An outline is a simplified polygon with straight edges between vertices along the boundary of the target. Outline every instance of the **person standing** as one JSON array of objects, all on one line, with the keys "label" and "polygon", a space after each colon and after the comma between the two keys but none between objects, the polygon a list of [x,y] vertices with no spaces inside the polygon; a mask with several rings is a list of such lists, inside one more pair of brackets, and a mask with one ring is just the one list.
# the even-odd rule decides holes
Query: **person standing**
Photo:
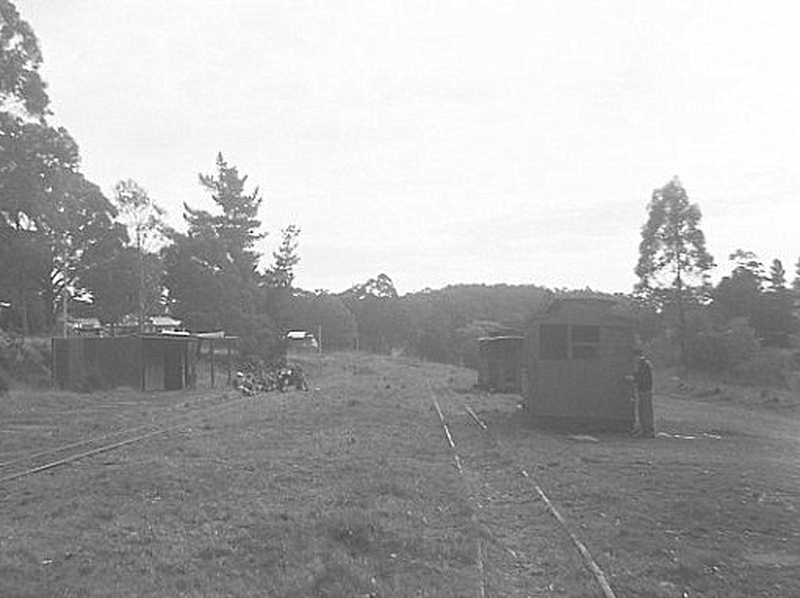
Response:
[{"label": "person standing", "polygon": [[636,369],[633,376],[636,391],[640,428],[641,426],[641,436],[647,438],[655,438],[653,403],[653,379],[652,366],[642,350],[637,348],[633,350],[636,357]]}]

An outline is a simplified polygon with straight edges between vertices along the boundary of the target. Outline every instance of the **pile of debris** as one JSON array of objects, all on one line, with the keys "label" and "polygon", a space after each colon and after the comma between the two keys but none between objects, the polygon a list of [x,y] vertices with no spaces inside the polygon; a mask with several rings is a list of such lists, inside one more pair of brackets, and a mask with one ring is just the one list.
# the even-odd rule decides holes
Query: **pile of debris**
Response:
[{"label": "pile of debris", "polygon": [[296,364],[288,364],[283,360],[270,364],[266,364],[259,362],[246,362],[236,373],[234,384],[237,389],[244,394],[251,395],[258,393],[276,391],[284,392],[292,388],[302,391],[308,391],[308,385],[302,367]]}]

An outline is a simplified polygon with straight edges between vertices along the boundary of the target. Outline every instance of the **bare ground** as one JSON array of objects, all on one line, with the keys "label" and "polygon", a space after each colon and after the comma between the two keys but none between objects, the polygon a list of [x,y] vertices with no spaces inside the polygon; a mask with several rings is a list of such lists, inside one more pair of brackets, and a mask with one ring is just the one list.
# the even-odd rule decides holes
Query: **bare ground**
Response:
[{"label": "bare ground", "polygon": [[[531,473],[605,572],[617,596],[800,596],[800,427],[793,396],[739,396],[729,389],[715,392],[664,379],[656,398],[657,424],[662,435],[650,442],[621,435],[580,438],[526,426],[513,396],[472,393],[473,372],[400,359],[344,354],[307,361],[313,391],[264,394],[190,427],[44,473],[0,486],[0,596],[481,596],[601,596],[600,590],[567,536],[518,472],[519,466]],[[17,391],[0,402],[0,459],[124,426],[165,420],[190,407],[193,400],[215,400],[220,393],[145,395],[128,391],[82,395]],[[438,396],[465,468],[460,476],[430,399]],[[462,404],[471,405],[502,444],[495,446],[467,416]]]}]

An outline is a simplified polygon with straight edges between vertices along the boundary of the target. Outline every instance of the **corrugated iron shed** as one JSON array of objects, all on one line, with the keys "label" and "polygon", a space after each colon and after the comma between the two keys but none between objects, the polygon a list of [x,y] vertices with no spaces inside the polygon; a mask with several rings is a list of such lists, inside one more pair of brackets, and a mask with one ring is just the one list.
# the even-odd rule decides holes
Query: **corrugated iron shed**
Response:
[{"label": "corrugated iron shed", "polygon": [[205,338],[193,335],[175,333],[95,338],[84,338],[76,337],[52,339],[53,370],[53,382],[56,387],[80,390],[126,386],[145,391],[164,390],[179,390],[194,385],[196,378],[196,364],[201,343],[210,344],[211,380],[214,386],[214,377],[216,346],[222,346],[227,353],[228,382],[230,383],[231,346],[238,342],[237,337]]}]

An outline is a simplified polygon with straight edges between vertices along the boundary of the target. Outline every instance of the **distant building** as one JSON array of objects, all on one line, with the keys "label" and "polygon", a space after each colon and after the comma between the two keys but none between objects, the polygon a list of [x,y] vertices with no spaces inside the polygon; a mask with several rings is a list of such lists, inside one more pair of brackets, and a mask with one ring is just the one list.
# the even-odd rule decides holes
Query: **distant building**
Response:
[{"label": "distant building", "polygon": [[[182,321],[174,318],[168,315],[155,315],[145,317],[142,326],[141,333],[148,334],[167,332],[174,332],[182,329]],[[139,328],[138,317],[134,314],[127,314],[114,325],[114,335],[119,335],[134,334],[140,332]]]},{"label": "distant building", "polygon": [[151,316],[146,320],[145,327],[145,332],[151,333],[172,332],[180,330],[182,326],[182,321],[174,318],[168,315],[161,315],[157,316]]},{"label": "distant building", "polygon": [[103,327],[99,319],[95,317],[69,317],[67,320],[67,325],[68,331],[71,336],[80,336],[84,337],[101,336],[103,335]]},{"label": "distant building", "polygon": [[319,346],[318,341],[312,333],[305,331],[289,331],[286,335],[289,350],[307,351],[312,350],[318,350]]}]

